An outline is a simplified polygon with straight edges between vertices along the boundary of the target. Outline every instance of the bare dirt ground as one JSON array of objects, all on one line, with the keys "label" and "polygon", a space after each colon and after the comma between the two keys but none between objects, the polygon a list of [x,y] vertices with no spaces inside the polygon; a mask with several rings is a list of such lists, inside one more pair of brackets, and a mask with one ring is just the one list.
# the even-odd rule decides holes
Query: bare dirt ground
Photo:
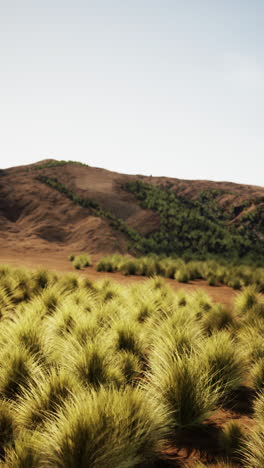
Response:
[{"label": "bare dirt ground", "polygon": [[[17,250],[7,250],[0,247],[0,264],[7,264],[18,267],[23,266],[34,269],[43,267],[63,273],[74,272],[81,275],[87,276],[93,281],[100,280],[106,278],[110,278],[120,283],[125,284],[136,282],[146,281],[147,277],[137,276],[125,276],[119,273],[113,273],[97,272],[95,266],[85,269],[80,272],[75,270],[68,259],[68,257],[71,252],[55,252],[49,251],[45,253],[38,253],[34,250],[26,252],[20,251],[18,246]],[[224,286],[209,286],[206,281],[202,280],[192,281],[187,284],[177,282],[176,280],[168,279],[166,277],[165,281],[175,290],[184,289],[187,291],[192,292],[199,288],[201,288],[209,294],[215,302],[220,302],[225,304],[231,306],[236,295],[236,292],[231,288]],[[92,257],[94,265],[100,256],[99,254]]]}]

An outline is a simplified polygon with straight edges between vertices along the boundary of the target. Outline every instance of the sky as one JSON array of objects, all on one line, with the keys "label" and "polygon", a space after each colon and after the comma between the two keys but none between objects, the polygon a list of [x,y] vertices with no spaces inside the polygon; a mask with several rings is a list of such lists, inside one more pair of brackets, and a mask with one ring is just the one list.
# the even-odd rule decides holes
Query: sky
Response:
[{"label": "sky", "polygon": [[93,0],[0,0],[0,168],[26,164],[49,158],[64,160],[74,160],[123,173],[152,175],[191,179],[222,180],[264,186],[264,27],[264,0]]}]

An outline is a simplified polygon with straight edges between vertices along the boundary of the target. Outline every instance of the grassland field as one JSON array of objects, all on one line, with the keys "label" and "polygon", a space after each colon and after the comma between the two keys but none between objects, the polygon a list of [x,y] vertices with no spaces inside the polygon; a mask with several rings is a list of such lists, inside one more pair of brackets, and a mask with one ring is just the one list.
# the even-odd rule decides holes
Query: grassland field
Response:
[{"label": "grassland field", "polygon": [[136,467],[229,467],[264,468],[264,302],[259,283],[247,284],[241,280],[240,290],[235,291],[232,307],[214,301],[205,291],[198,289],[174,291],[166,279],[156,275],[143,281],[120,284],[108,278],[92,281],[87,275],[76,273],[61,274],[45,269],[32,270],[2,265],[0,269],[0,406],[0,466],[7,467],[125,468]]}]

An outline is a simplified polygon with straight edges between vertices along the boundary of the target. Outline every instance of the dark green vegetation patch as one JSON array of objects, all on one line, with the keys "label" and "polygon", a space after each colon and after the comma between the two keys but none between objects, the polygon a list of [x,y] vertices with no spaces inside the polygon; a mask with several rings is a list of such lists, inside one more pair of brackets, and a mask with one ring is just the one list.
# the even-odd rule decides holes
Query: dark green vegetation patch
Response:
[{"label": "dark green vegetation patch", "polygon": [[228,258],[239,258],[248,256],[254,259],[264,258],[264,209],[262,205],[242,216],[239,223],[229,224],[234,217],[233,208],[229,211],[222,208],[217,201],[217,197],[225,192],[218,190],[209,190],[200,192],[198,199],[194,200],[187,199],[170,188],[162,186],[156,186],[139,181],[126,183],[124,189],[134,194],[143,208],[151,209],[160,215],[160,229],[139,242],[138,249],[148,253],[153,252],[158,254],[175,255],[184,255],[187,259],[196,256],[203,258],[211,254]]}]

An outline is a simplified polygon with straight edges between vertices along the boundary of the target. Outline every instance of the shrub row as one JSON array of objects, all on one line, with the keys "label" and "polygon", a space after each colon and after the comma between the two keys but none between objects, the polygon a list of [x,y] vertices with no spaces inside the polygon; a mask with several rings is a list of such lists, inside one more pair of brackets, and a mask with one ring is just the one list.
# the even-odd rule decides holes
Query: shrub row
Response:
[{"label": "shrub row", "polygon": [[114,272],[118,271],[126,275],[161,276],[171,278],[183,283],[199,279],[203,279],[207,281],[209,285],[214,286],[218,284],[223,284],[236,289],[240,289],[253,283],[260,292],[264,292],[264,268],[256,268],[252,266],[235,264],[225,262],[221,263],[215,260],[205,261],[185,261],[180,258],[162,258],[154,255],[135,258],[115,254],[103,257],[97,262],[96,267],[97,271],[101,271]]}]

